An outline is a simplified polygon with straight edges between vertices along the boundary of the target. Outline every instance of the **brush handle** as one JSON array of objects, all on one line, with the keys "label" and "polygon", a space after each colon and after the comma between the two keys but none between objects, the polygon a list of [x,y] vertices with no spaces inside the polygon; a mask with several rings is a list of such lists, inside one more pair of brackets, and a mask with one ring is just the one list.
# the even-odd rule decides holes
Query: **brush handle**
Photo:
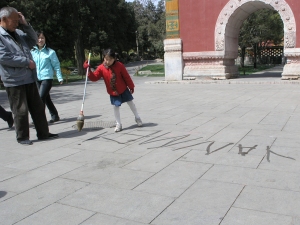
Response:
[{"label": "brush handle", "polygon": [[[81,108],[81,112],[83,112],[85,98],[86,92],[87,81],[89,70],[89,66],[86,71],[86,76],[84,89],[83,100]],[[89,53],[88,58],[88,64],[90,64],[91,53]]]}]

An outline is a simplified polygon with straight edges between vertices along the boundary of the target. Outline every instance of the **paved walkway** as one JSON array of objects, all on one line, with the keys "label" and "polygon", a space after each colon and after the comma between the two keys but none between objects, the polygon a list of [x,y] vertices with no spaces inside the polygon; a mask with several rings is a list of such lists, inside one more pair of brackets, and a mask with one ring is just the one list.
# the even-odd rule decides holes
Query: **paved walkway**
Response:
[{"label": "paved walkway", "polygon": [[[74,129],[81,105],[84,82],[56,86],[50,91],[61,117],[61,121],[50,126],[50,131],[59,133],[60,138],[46,141],[37,141],[34,128],[30,130],[34,145],[25,147],[16,143],[14,130],[8,130],[5,122],[0,120],[0,224],[37,225],[55,224],[138,225],[146,224],[161,225],[242,225],[300,225],[300,219],[300,86],[293,83],[280,82],[280,77],[253,77],[226,81],[178,83],[168,84],[161,82],[162,78],[140,77],[133,77],[136,86],[134,100],[144,124],[141,128],[137,127],[129,107],[125,103],[121,108],[121,117],[124,130],[119,133],[114,133],[113,128],[93,129],[86,127],[80,133]],[[88,84],[84,111],[86,124],[114,121],[113,110],[102,81]],[[0,104],[9,109],[5,91],[0,91]],[[133,65],[127,68],[132,75],[137,67]],[[269,70],[268,76],[272,76],[276,71]],[[248,80],[253,82],[233,83]]]}]

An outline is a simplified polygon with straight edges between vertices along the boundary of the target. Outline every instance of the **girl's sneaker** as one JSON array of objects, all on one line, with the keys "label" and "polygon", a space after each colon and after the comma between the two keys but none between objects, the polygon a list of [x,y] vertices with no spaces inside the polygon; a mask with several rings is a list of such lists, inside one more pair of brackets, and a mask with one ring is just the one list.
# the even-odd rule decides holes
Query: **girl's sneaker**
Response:
[{"label": "girl's sneaker", "polygon": [[143,124],[141,119],[139,118],[135,118],[136,124],[137,122],[138,127],[141,127]]},{"label": "girl's sneaker", "polygon": [[118,124],[117,124],[114,131],[116,132],[120,132],[122,129],[122,125]]}]

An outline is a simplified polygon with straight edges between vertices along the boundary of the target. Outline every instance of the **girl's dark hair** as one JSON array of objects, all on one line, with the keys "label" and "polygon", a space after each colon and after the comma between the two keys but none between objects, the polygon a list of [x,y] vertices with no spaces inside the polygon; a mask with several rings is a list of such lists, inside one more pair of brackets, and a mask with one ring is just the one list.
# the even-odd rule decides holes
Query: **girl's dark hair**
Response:
[{"label": "girl's dark hair", "polygon": [[50,42],[46,34],[42,31],[37,31],[36,33],[38,38],[42,33],[44,35],[45,39],[45,44],[46,46],[45,47],[47,50],[50,44]]},{"label": "girl's dark hair", "polygon": [[113,49],[109,48],[104,50],[103,49],[102,55],[103,53],[103,57],[108,56],[113,58],[117,60],[118,60],[118,55]]}]

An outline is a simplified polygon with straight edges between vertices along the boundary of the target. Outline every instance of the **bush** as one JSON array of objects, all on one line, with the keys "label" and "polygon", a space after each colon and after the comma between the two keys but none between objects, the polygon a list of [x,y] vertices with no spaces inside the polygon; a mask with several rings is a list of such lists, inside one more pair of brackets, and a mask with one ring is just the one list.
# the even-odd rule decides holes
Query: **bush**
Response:
[{"label": "bush", "polygon": [[70,75],[71,71],[69,69],[65,68],[61,68],[61,73],[64,75]]},{"label": "bush", "polygon": [[70,60],[64,60],[60,62],[61,67],[65,68],[72,67],[73,67],[73,62]]}]

